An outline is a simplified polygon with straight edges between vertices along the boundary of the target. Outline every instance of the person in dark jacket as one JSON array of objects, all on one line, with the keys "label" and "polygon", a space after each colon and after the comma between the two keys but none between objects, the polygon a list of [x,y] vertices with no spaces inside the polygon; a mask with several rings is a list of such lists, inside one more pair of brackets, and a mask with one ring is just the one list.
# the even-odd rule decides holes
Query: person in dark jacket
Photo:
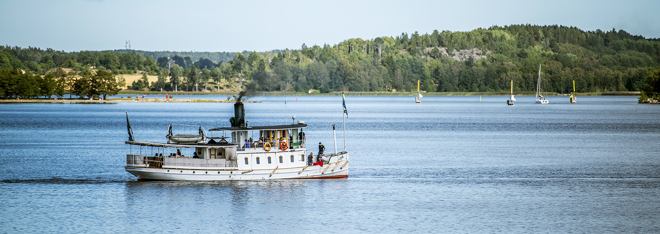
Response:
[{"label": "person in dark jacket", "polygon": [[310,152],[310,153],[307,158],[308,162],[307,163],[308,166],[312,166],[313,160],[313,152]]},{"label": "person in dark jacket", "polygon": [[[319,152],[317,157],[322,157],[320,156],[324,153],[325,147],[320,141],[319,143]],[[321,159],[320,158],[318,159],[317,160],[317,161]]]}]

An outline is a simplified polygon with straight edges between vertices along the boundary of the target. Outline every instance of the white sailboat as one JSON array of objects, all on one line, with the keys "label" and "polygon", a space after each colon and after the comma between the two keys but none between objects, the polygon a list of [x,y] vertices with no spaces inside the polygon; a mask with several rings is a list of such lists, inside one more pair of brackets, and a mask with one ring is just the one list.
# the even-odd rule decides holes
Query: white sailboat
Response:
[{"label": "white sailboat", "polygon": [[541,95],[541,78],[540,74],[541,70],[541,65],[539,65],[539,69],[537,85],[536,98],[536,104],[547,104],[550,102]]},{"label": "white sailboat", "polygon": [[514,103],[516,100],[512,92],[513,86],[513,82],[511,79],[511,95],[509,100],[507,100],[507,104],[510,105],[514,105]]},{"label": "white sailboat", "polygon": [[418,95],[419,96],[415,97],[415,102],[417,103],[421,103],[421,100],[422,96],[420,90],[420,82],[418,79]]}]

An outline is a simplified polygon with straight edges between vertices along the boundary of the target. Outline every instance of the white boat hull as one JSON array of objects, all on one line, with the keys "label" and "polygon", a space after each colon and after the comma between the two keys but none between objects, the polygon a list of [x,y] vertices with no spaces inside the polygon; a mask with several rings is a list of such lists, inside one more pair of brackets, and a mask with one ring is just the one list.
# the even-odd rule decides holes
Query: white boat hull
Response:
[{"label": "white boat hull", "polygon": [[200,168],[198,169],[172,169],[152,168],[126,167],[126,171],[136,176],[140,180],[180,181],[212,181],[235,180],[261,180],[284,179],[319,179],[348,178],[348,164],[342,166],[346,161],[340,161],[337,163],[332,163],[322,166],[309,166],[305,168],[285,168],[274,170],[258,170],[250,171],[228,170],[212,170]]},{"label": "white boat hull", "polygon": [[547,100],[536,100],[536,104],[547,104],[550,102]]}]

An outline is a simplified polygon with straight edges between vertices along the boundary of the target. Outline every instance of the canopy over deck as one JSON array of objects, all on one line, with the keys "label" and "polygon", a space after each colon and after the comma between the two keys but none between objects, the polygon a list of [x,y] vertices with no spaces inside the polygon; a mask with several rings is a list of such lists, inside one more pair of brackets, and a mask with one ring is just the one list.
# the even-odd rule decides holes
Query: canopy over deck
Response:
[{"label": "canopy over deck", "polygon": [[145,146],[158,147],[184,148],[221,148],[236,147],[236,145],[234,144],[206,144],[202,143],[196,144],[178,144],[158,143],[150,142],[130,141],[125,141],[126,144],[135,145]]},{"label": "canopy over deck", "polygon": [[307,124],[303,123],[300,123],[296,124],[281,125],[263,126],[241,127],[222,127],[210,129],[209,131],[243,131],[264,130],[277,130],[294,129],[307,127]]}]

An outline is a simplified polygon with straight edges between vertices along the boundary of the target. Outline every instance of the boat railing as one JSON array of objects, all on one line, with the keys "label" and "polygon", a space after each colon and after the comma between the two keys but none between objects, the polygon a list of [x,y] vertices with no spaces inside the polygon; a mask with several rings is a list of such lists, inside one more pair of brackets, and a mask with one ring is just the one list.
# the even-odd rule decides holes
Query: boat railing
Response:
[{"label": "boat railing", "polygon": [[[241,151],[254,150],[263,149],[265,142],[261,142],[261,143],[257,142],[253,142],[249,144],[249,147],[243,146],[244,147],[239,147],[238,146],[237,151]],[[296,149],[305,148],[305,146],[304,142],[296,142],[292,144],[287,143],[287,148],[290,149]],[[265,141],[271,144],[271,151],[280,151],[280,141]]]},{"label": "boat railing", "polygon": [[153,156],[137,155],[131,154],[127,154],[127,166],[134,167],[163,168],[186,168],[184,167],[198,168],[203,167],[216,168],[237,167],[237,163],[235,160],[217,159],[205,159],[185,157],[168,156],[168,157]]}]

